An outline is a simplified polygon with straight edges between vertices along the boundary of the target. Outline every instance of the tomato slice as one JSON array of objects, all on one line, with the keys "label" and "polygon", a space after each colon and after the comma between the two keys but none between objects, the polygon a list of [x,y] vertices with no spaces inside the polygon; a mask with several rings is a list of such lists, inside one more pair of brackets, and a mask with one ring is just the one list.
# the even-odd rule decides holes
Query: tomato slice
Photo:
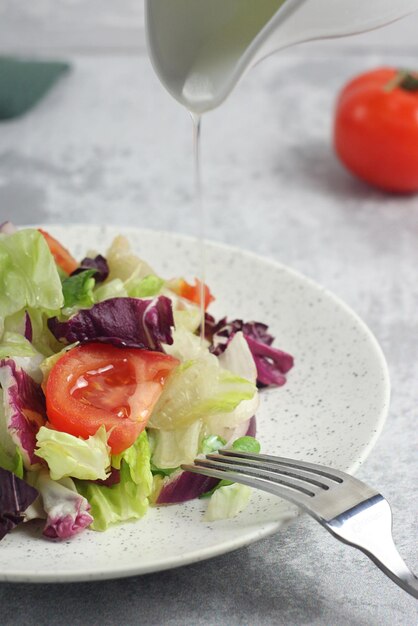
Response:
[{"label": "tomato slice", "polygon": [[133,348],[120,348],[107,344],[89,343],[71,349],[60,358],[50,372],[46,386],[46,402],[48,419],[57,430],[84,438],[94,435],[102,424],[110,434],[108,442],[113,454],[118,454],[132,445],[145,427],[156,403],[162,392],[165,381],[172,370],[179,363],[177,359],[159,352],[154,352]]},{"label": "tomato slice", "polygon": [[44,237],[47,243],[51,253],[54,257],[55,261],[60,268],[64,270],[69,275],[79,267],[79,263],[77,261],[70,253],[59,241],[54,238],[48,233],[42,229],[38,229],[39,231]]},{"label": "tomato slice", "polygon": [[[184,298],[199,305],[201,301],[201,288],[202,284],[199,279],[195,279],[195,285],[190,284],[181,278],[176,285],[176,290],[179,295]],[[204,305],[205,311],[211,302],[215,300],[209,289],[209,287],[205,284],[203,284],[204,301]]]}]

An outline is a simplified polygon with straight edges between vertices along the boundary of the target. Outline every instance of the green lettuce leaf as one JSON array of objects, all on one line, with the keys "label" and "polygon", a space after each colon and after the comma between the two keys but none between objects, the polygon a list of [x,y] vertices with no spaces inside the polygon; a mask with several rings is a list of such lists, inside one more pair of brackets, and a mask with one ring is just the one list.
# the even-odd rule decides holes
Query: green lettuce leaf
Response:
[{"label": "green lettuce leaf", "polygon": [[[201,418],[206,422],[213,416],[231,413],[231,418],[235,422],[234,410],[245,400],[258,399],[255,383],[232,373],[222,367],[217,357],[210,353],[205,343],[201,341],[199,337],[182,327],[173,331],[173,344],[165,346],[165,351],[181,361],[181,364],[170,377],[157,404],[154,409],[148,427],[164,430],[171,430],[181,428],[185,428]],[[223,420],[223,427],[229,427],[228,414]],[[244,414],[243,419],[248,419],[251,415]],[[216,433],[212,428],[209,432]]]},{"label": "green lettuce leaf", "polygon": [[3,391],[0,387],[0,467],[12,472],[20,478],[23,478],[24,469],[23,468],[23,459],[20,451],[13,441],[8,430],[4,412],[3,395]]},{"label": "green lettuce leaf", "polygon": [[14,314],[28,307],[45,311],[56,311],[63,306],[63,297],[61,283],[54,260],[43,236],[35,229],[24,229],[10,235],[0,235],[0,337],[3,333],[4,325],[6,317]]},{"label": "green lettuce leaf", "polygon": [[149,429],[149,435],[152,442],[152,461],[155,467],[165,470],[178,467],[182,464],[193,463],[198,453],[200,436],[202,425],[202,421],[198,420],[184,428],[178,428],[174,430],[158,430]]},{"label": "green lettuce leaf", "polygon": [[9,357],[31,357],[37,355],[38,353],[31,343],[23,336],[17,333],[10,332],[6,331],[3,335],[0,345],[0,360]]},{"label": "green lettuce leaf", "polygon": [[206,419],[213,415],[231,412],[244,400],[252,399],[257,391],[254,384],[240,377],[220,368],[217,358],[209,353],[205,353],[198,358],[187,362],[179,366],[167,382],[163,392],[153,412],[149,423],[149,427],[170,430],[187,427],[199,419]]},{"label": "green lettuce leaf", "polygon": [[[201,312],[199,307],[192,305],[184,309],[174,310],[174,314],[175,328],[180,330],[181,329],[194,333],[198,330],[201,322]],[[169,298],[171,295],[169,292]]]},{"label": "green lettuce leaf", "polygon": [[40,369],[42,373],[42,384],[45,388],[49,375],[52,369],[60,358],[67,352],[77,345],[77,342],[69,345],[62,348],[62,344],[60,344],[60,351],[53,354],[42,361],[40,365]]},{"label": "green lettuce leaf", "polygon": [[138,279],[136,278],[130,279],[124,283],[129,297],[145,298],[154,296],[159,294],[165,282],[164,280],[153,274]]},{"label": "green lettuce leaf", "polygon": [[126,463],[129,468],[131,478],[133,482],[143,488],[143,497],[147,497],[152,487],[152,476],[150,468],[151,452],[147,434],[144,430],[136,440],[134,444],[120,454],[112,456],[112,466],[117,469],[121,469],[122,461]]},{"label": "green lettuce leaf", "polygon": [[204,454],[209,454],[217,451],[221,448],[226,445],[226,440],[221,437],[217,435],[210,435],[202,439],[200,446],[199,453]]},{"label": "green lettuce leaf", "polygon": [[49,356],[62,349],[62,344],[56,340],[50,331],[47,324],[49,317],[56,315],[59,311],[44,311],[41,309],[26,308],[31,320],[33,334],[31,342],[38,351],[46,356]]},{"label": "green lettuce leaf", "polygon": [[23,462],[23,458],[19,450],[16,446],[13,455],[11,455],[5,450],[0,441],[0,467],[9,471],[15,474],[18,478],[23,478],[24,473]]},{"label": "green lettuce leaf", "polygon": [[231,446],[233,450],[244,452],[248,452],[254,454],[259,454],[261,449],[259,441],[251,436],[247,435],[239,438],[234,441]]},{"label": "green lettuce leaf", "polygon": [[90,308],[95,302],[93,291],[95,284],[94,274],[95,275],[97,271],[93,269],[91,270],[86,270],[75,275],[65,278],[62,283],[62,288],[64,299],[64,306],[67,308]]},{"label": "green lettuce leaf", "polygon": [[107,434],[104,426],[98,429],[95,435],[90,437],[86,440],[79,438],[67,433],[58,431],[42,426],[37,433],[37,445],[36,454],[47,462],[50,471],[50,475],[53,480],[59,480],[64,477],[71,477],[86,480],[106,479],[110,469],[110,449],[107,443]]},{"label": "green lettuce leaf", "polygon": [[102,486],[84,481],[77,481],[77,489],[89,502],[91,506],[90,512],[94,519],[91,528],[97,531],[105,531],[110,525],[129,520],[141,518],[147,512],[153,483],[150,467],[150,451],[147,436],[144,430],[133,446],[120,455],[112,457],[112,463],[114,467],[120,467],[120,482],[110,487]]},{"label": "green lettuce leaf", "polygon": [[234,517],[240,513],[248,504],[251,496],[252,491],[250,487],[238,483],[234,483],[229,485],[223,486],[217,489],[211,497],[206,511],[204,517],[205,521],[212,521],[221,520]]},{"label": "green lettuce leaf", "polygon": [[101,302],[112,298],[121,297],[128,297],[128,293],[122,280],[118,278],[108,281],[106,281],[99,286],[95,288],[94,294],[95,302]]},{"label": "green lettuce leaf", "polygon": [[113,241],[106,254],[106,257],[110,271],[109,278],[111,280],[117,278],[125,282],[133,277],[142,278],[155,273],[149,265],[132,252],[130,242],[126,237],[119,235]]},{"label": "green lettuce leaf", "polygon": [[[254,437],[246,435],[235,440],[232,444],[231,449],[244,452],[249,452],[255,454],[259,454],[261,449],[260,443]],[[219,489],[225,486],[233,485],[233,482],[228,480],[222,479],[213,489],[202,494],[201,498],[207,498],[211,496]],[[208,454],[208,452],[202,451],[204,454]],[[215,449],[218,450],[221,446]]]},{"label": "green lettuce leaf", "polygon": [[155,275],[150,275],[142,278],[134,275],[126,281],[122,281],[119,277],[106,281],[96,288],[94,292],[94,296],[95,302],[100,302],[111,298],[120,297],[132,297],[141,298],[152,297],[159,294],[164,283],[164,281]]},{"label": "green lettuce leaf", "polygon": [[110,271],[108,279],[94,290],[95,301],[99,302],[116,297],[133,297],[142,298],[151,297],[159,294],[165,282],[154,273],[151,267],[136,255],[132,251],[130,243],[128,239],[122,236],[116,236],[106,254],[107,263]]}]

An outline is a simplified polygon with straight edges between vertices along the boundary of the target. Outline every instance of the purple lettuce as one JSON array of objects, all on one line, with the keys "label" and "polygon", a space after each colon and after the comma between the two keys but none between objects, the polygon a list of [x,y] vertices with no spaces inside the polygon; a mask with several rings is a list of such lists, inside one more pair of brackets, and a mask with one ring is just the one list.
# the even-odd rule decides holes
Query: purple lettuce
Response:
[{"label": "purple lettuce", "polygon": [[156,501],[156,505],[182,503],[194,499],[211,490],[219,484],[219,479],[204,476],[185,471],[179,470],[166,479]]},{"label": "purple lettuce", "polygon": [[16,476],[11,472],[0,467],[0,540],[9,532],[19,524],[24,521],[24,511],[34,502],[38,495],[38,491],[21,479]]},{"label": "purple lettuce", "polygon": [[62,322],[55,317],[48,320],[48,326],[51,332],[59,341],[70,344],[76,342],[93,342],[110,343],[118,347],[133,347],[151,350],[163,351],[162,343],[169,344],[173,343],[171,330],[174,325],[171,300],[163,295],[152,300],[142,300],[135,298],[113,298],[94,305],[91,309],[81,310],[67,321]]},{"label": "purple lettuce", "polygon": [[18,448],[22,455],[24,465],[28,470],[43,462],[35,455],[36,441],[36,435],[41,425],[45,424],[46,418],[45,399],[40,385],[35,382],[32,378],[11,359],[2,359],[0,363],[0,384],[3,390],[3,410],[5,422],[5,429],[9,434],[13,442]]},{"label": "purple lettuce", "polygon": [[241,331],[246,339],[253,356],[257,370],[257,383],[259,387],[284,385],[286,381],[285,374],[293,367],[294,361],[292,355],[271,346],[275,338],[268,331],[268,326],[259,322],[244,322],[239,319],[228,322],[226,317],[216,322],[212,315],[206,314],[205,319],[205,336],[211,343],[211,351],[216,355],[220,355],[226,348],[235,333]]},{"label": "purple lettuce", "polygon": [[93,517],[89,514],[90,505],[86,499],[81,495],[77,493],[75,485],[71,478],[64,478],[59,481],[51,480],[49,473],[46,469],[42,469],[35,477],[33,482],[40,494],[42,500],[43,508],[46,514],[46,524],[43,531],[44,536],[54,539],[66,539],[75,535],[81,532],[93,522]]},{"label": "purple lettuce", "polygon": [[31,319],[29,314],[26,310],[25,315],[25,320],[24,337],[30,342],[32,342],[33,338],[33,328]]},{"label": "purple lettuce", "polygon": [[93,481],[88,481],[94,484],[96,484],[102,486],[110,487],[114,485],[119,484],[121,481],[120,470],[113,467],[111,467],[111,470],[107,478],[103,480],[104,479],[97,479]]},{"label": "purple lettuce", "polygon": [[285,374],[293,367],[293,358],[290,354],[259,341],[254,340],[250,335],[244,334],[253,356],[257,370],[257,386],[283,386],[286,382]]},{"label": "purple lettuce", "polygon": [[109,267],[106,259],[102,255],[98,255],[94,258],[87,257],[82,260],[79,267],[70,275],[73,276],[87,270],[95,270],[94,278],[97,283],[103,282],[109,275]]}]

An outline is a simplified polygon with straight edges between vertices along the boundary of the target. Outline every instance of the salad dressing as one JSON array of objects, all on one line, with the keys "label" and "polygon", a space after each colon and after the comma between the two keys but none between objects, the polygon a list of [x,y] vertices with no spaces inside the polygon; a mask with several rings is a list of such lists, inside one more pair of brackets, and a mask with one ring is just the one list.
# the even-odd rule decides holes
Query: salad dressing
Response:
[{"label": "salad dressing", "polygon": [[202,115],[189,111],[192,119],[193,129],[193,154],[194,176],[194,187],[193,198],[195,211],[198,221],[198,236],[197,240],[198,250],[198,274],[200,282],[200,291],[199,295],[200,299],[200,335],[202,343],[205,337],[205,292],[206,258],[205,237],[206,229],[206,214],[204,206],[202,188],[201,165],[201,129]]}]

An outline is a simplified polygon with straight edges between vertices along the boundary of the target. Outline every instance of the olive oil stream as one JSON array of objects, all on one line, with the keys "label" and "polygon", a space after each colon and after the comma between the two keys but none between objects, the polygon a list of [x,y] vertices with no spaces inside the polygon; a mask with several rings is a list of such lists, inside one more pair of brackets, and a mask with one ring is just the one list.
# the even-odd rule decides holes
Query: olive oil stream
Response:
[{"label": "olive oil stream", "polygon": [[200,307],[200,335],[202,343],[205,338],[205,290],[206,268],[206,248],[205,244],[206,224],[206,214],[203,201],[201,167],[201,115],[190,112],[193,125],[193,146],[194,168],[194,205],[195,211],[198,221],[198,237],[197,241],[198,247],[198,272],[200,283],[199,293]]}]

